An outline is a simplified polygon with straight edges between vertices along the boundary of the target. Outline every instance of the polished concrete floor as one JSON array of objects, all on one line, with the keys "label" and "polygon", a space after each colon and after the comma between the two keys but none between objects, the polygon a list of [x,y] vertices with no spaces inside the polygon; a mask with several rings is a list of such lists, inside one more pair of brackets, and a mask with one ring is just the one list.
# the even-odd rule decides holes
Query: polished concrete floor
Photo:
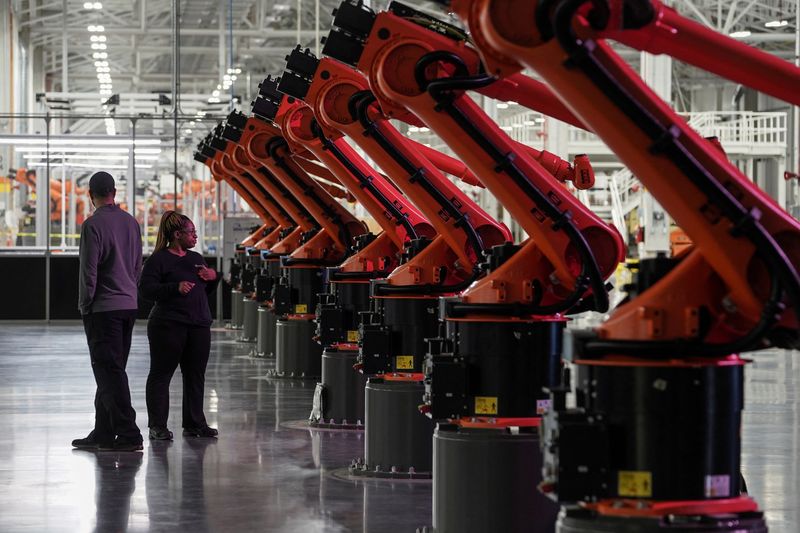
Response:
[{"label": "polished concrete floor", "polygon": [[[210,424],[220,429],[218,441],[180,438],[180,378],[174,379],[170,426],[178,435],[173,443],[146,443],[144,453],[93,453],[71,450],[70,440],[88,433],[92,420],[93,383],[82,328],[77,324],[52,325],[0,323],[0,532],[164,531],[409,532],[431,521],[430,485],[424,482],[348,481],[336,477],[335,472],[361,453],[362,441],[359,433],[314,432],[293,428],[291,423],[307,417],[314,383],[264,378],[272,362],[247,357],[250,346],[237,342],[233,333],[215,330],[207,379],[206,413]],[[758,354],[749,370],[743,447],[744,472],[751,492],[766,511],[773,533],[800,532],[800,407],[797,392],[800,364],[796,353],[773,351]],[[128,372],[140,427],[146,427],[144,391],[148,360],[144,322],[137,324]]]}]

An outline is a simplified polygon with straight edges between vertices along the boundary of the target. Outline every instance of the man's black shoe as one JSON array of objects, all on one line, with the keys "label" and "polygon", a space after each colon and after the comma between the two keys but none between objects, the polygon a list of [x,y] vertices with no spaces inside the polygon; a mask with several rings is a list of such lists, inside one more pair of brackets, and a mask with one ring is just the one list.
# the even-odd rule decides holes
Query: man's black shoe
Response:
[{"label": "man's black shoe", "polygon": [[183,435],[187,437],[201,437],[216,438],[218,434],[218,430],[207,426],[203,427],[197,428],[184,428]]},{"label": "man's black shoe", "polygon": [[152,440],[173,440],[173,433],[165,427],[151,427],[149,430],[149,438]]},{"label": "man's black shoe", "polygon": [[143,445],[141,441],[123,441],[117,440],[112,444],[101,445],[96,449],[99,451],[115,451],[132,452],[139,451],[143,450]]},{"label": "man's black shoe", "polygon": [[77,449],[88,450],[96,450],[104,446],[109,447],[113,444],[113,440],[107,443],[100,443],[95,437],[93,430],[88,436],[84,438],[74,439],[71,443],[72,446]]}]

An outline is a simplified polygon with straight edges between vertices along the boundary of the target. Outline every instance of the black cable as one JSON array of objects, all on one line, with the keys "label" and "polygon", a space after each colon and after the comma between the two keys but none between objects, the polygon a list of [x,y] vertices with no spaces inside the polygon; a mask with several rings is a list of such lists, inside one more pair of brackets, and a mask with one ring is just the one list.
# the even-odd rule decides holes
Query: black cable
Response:
[{"label": "black cable", "polygon": [[266,147],[269,154],[275,162],[297,185],[303,189],[303,193],[311,198],[323,211],[330,220],[335,223],[339,231],[339,237],[345,245],[349,248],[352,238],[348,228],[339,215],[321,198],[316,193],[313,188],[305,184],[303,179],[299,177],[291,167],[287,163],[284,157],[278,154],[278,150],[282,148],[288,148],[288,142],[281,137],[276,136],[269,140]]},{"label": "black cable", "polygon": [[324,149],[330,151],[339,162],[344,165],[347,169],[359,182],[361,187],[369,192],[395,220],[395,224],[402,225],[405,230],[409,239],[414,239],[419,238],[413,226],[403,212],[382,193],[374,183],[374,177],[366,175],[358,169],[354,163],[346,157],[334,142],[327,138],[315,118],[311,123],[311,128],[313,133],[322,143]]},{"label": "black cable", "polygon": [[417,167],[387,139],[377,126],[376,122],[371,120],[368,115],[368,108],[376,99],[373,94],[366,97],[360,98],[355,106],[356,114],[353,118],[358,119],[365,130],[364,134],[373,137],[382,149],[394,159],[404,170],[409,176],[409,183],[417,183],[440,205],[450,218],[454,219],[453,225],[463,231],[472,246],[477,258],[481,256],[485,249],[481,238],[469,219],[468,214],[461,212],[456,205],[441,192],[427,177],[424,167]]},{"label": "black cable", "polygon": [[296,210],[314,226],[319,227],[318,223],[311,215],[302,203],[297,200],[280,180],[275,177],[267,168],[260,166],[258,171],[263,177],[269,181],[271,185],[278,189],[279,193],[283,198],[294,206]]},{"label": "black cable", "polygon": [[[568,210],[563,212],[540,190],[533,184],[514,162],[514,152],[504,153],[481,132],[458,108],[453,97],[453,90],[475,90],[493,83],[496,79],[485,73],[469,76],[466,65],[458,55],[443,50],[424,55],[415,65],[415,78],[421,89],[428,92],[437,103],[437,110],[446,112],[474,142],[497,163],[496,171],[506,173],[525,193],[542,213],[553,221],[552,230],[557,231],[563,230],[577,250],[582,262],[581,272],[577,277],[572,293],[558,303],[542,307],[537,301],[527,306],[531,314],[550,314],[565,312],[579,304],[587,289],[591,287],[595,311],[604,312],[609,308],[608,296],[603,277],[591,248],[583,235],[571,219],[571,214]],[[430,65],[442,61],[455,67],[455,76],[431,80],[426,79],[426,70]]]},{"label": "black cable", "polygon": [[694,341],[624,341],[620,340],[588,341],[585,347],[586,354],[598,356],[608,353],[623,354],[671,355],[718,356],[764,347],[756,344],[763,341],[769,329],[779,320],[784,308],[781,300],[786,292],[795,309],[795,316],[800,318],[800,277],[783,250],[759,221],[760,213],[746,207],[696,159],[680,140],[680,129],[670,124],[663,124],[623,87],[594,55],[595,41],[578,39],[572,28],[573,16],[586,0],[565,0],[556,7],[554,22],[555,35],[569,57],[568,68],[579,68],[607,96],[609,100],[653,141],[650,152],[667,156],[733,225],[732,233],[744,236],[753,243],[759,256],[771,272],[770,296],[765,304],[758,322],[749,332],[737,340],[719,344],[705,344]]},{"label": "black cable", "polygon": [[[376,100],[373,94],[362,91],[351,95],[348,105],[352,118],[358,120],[364,129],[364,134],[373,137],[380,147],[401,166],[408,175],[410,183],[418,183],[443,209],[451,218],[455,219],[454,226],[464,231],[476,254],[476,258],[480,258],[485,249],[481,238],[470,222],[468,215],[463,213],[440,191],[427,179],[424,169],[416,166],[407,158],[387,139],[368,115],[368,108]],[[429,284],[423,285],[395,286],[383,285],[376,287],[380,294],[399,294],[408,293],[429,294],[437,292],[458,292],[467,288],[482,273],[476,259],[472,273],[466,280],[455,284],[447,285],[437,285]]]}]

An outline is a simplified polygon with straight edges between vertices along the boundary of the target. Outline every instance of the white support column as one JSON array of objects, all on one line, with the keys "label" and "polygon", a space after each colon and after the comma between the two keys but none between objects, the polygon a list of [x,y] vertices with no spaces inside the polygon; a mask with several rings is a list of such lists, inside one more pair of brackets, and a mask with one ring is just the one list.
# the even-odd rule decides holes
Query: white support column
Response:
[{"label": "white support column", "polygon": [[69,92],[69,77],[68,44],[67,19],[67,13],[69,13],[67,5],[67,0],[62,0],[62,21],[64,30],[62,34],[62,92]]},{"label": "white support column", "polygon": [[[669,253],[670,244],[669,236],[672,219],[664,209],[646,189],[641,200],[640,220],[644,228],[644,242],[640,249],[643,258],[655,256],[659,252]],[[671,57],[664,55],[655,56],[642,51],[640,58],[640,72],[643,79],[664,101],[672,105],[672,61]]]}]

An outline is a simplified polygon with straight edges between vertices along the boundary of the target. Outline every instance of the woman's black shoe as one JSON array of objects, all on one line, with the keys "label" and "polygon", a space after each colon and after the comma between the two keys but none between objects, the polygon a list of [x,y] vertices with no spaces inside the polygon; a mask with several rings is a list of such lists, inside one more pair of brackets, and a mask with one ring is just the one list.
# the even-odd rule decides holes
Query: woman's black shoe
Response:
[{"label": "woman's black shoe", "polygon": [[203,427],[197,428],[184,428],[183,435],[187,437],[203,437],[216,438],[218,434],[218,430],[207,426]]},{"label": "woman's black shoe", "polygon": [[173,433],[165,427],[151,427],[149,430],[149,438],[152,440],[173,440]]}]

